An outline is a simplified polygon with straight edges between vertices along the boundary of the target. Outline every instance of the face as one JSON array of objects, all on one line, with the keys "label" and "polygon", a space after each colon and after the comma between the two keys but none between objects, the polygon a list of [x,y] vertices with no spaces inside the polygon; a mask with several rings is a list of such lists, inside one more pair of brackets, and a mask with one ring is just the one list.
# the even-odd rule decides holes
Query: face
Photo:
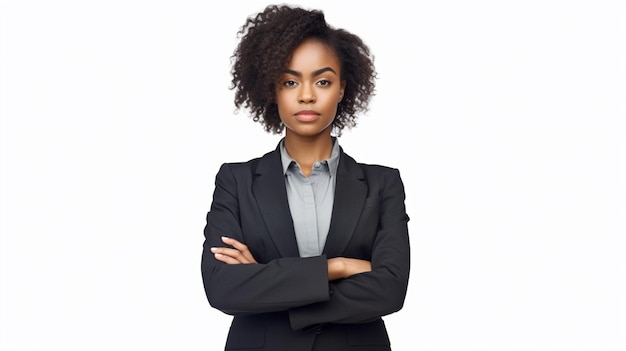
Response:
[{"label": "face", "polygon": [[286,128],[286,137],[316,138],[322,136],[329,136],[332,129],[332,123],[337,111],[337,105],[342,99],[345,87],[345,81],[341,81],[340,63],[334,51],[319,41],[310,39],[305,41],[296,48],[288,65],[276,85],[276,100],[280,117]]}]

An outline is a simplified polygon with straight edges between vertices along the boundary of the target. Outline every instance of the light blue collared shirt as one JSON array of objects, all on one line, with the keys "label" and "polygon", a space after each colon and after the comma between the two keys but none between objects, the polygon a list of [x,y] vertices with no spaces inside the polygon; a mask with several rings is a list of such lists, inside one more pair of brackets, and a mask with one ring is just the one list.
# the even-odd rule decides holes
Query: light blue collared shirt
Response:
[{"label": "light blue collared shirt", "polygon": [[298,163],[289,156],[284,145],[284,138],[280,143],[280,149],[289,206],[293,222],[300,257],[318,256],[322,253],[330,227],[336,182],[336,174],[339,162],[340,150],[337,140],[333,137],[333,148],[329,159],[316,162],[313,167],[309,177],[304,176]]}]

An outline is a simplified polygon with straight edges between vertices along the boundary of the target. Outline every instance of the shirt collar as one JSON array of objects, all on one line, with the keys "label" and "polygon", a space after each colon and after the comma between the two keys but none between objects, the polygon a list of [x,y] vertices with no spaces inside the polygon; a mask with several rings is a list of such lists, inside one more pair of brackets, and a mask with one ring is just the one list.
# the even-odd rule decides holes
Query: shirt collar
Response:
[{"label": "shirt collar", "polygon": [[[335,176],[338,167],[340,156],[340,149],[338,141],[336,137],[332,137],[333,145],[330,158],[319,162],[327,162],[330,174],[331,177]],[[284,145],[284,137],[280,142],[280,146],[281,160],[283,169],[283,173],[286,175],[289,168],[292,163],[298,164],[294,159],[290,157]]]}]

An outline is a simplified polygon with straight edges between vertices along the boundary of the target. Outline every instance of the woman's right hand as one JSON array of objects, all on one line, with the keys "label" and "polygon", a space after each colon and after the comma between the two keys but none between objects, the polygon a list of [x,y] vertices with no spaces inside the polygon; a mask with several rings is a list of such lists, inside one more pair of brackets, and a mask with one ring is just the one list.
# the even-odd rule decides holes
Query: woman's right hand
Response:
[{"label": "woman's right hand", "polygon": [[344,278],[347,278],[355,274],[357,274],[371,271],[371,263],[370,261],[352,258],[336,257],[327,260],[328,268],[328,280],[331,281]]}]

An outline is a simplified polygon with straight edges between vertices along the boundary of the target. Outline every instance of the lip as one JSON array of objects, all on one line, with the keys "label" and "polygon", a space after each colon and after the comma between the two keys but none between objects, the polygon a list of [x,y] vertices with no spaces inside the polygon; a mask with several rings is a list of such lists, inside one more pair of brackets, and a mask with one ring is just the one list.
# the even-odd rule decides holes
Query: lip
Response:
[{"label": "lip", "polygon": [[310,110],[304,110],[297,112],[295,115],[296,119],[297,119],[301,121],[312,121],[317,119],[320,115],[320,113],[316,111]]}]

